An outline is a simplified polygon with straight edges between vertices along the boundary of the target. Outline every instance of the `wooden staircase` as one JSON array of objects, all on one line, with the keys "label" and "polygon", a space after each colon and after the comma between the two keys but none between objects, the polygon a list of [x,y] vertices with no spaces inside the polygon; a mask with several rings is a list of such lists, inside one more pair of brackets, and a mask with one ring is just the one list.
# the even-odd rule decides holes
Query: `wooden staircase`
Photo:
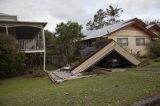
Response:
[{"label": "wooden staircase", "polygon": [[72,73],[68,71],[63,71],[60,69],[57,70],[49,72],[47,72],[48,74],[48,76],[53,83],[56,84],[60,83],[64,81],[76,79],[81,77],[82,75],[81,74],[77,75],[72,75]]},{"label": "wooden staircase", "polygon": [[64,79],[60,77],[53,72],[47,72],[49,77],[52,82],[56,84],[60,83],[64,81]]}]

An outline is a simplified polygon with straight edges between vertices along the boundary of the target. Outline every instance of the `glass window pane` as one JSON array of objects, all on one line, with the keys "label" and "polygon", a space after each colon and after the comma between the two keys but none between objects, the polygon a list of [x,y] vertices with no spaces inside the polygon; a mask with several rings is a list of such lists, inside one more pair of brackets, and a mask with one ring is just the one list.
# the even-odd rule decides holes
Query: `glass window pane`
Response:
[{"label": "glass window pane", "polygon": [[138,46],[145,45],[145,39],[143,38],[136,38],[136,45]]},{"label": "glass window pane", "polygon": [[122,46],[128,46],[128,38],[117,38],[117,43],[121,45]]}]

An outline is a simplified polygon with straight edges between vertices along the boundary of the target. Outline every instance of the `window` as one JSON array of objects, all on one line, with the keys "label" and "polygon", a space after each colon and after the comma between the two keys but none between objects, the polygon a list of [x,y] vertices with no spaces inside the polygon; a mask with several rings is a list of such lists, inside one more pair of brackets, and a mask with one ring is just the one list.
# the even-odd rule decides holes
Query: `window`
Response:
[{"label": "window", "polygon": [[136,46],[140,46],[145,45],[145,39],[143,38],[136,38]]},{"label": "window", "polygon": [[117,38],[117,43],[121,45],[122,46],[128,46],[128,38]]}]

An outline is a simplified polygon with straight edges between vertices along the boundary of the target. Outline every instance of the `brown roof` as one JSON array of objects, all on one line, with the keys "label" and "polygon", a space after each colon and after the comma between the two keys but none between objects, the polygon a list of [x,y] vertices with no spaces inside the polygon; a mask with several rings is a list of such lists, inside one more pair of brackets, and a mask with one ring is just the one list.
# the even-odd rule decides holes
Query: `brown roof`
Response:
[{"label": "brown roof", "polygon": [[149,25],[145,28],[149,29],[154,28],[159,31],[160,31],[160,27],[156,24],[151,24],[153,25]]}]

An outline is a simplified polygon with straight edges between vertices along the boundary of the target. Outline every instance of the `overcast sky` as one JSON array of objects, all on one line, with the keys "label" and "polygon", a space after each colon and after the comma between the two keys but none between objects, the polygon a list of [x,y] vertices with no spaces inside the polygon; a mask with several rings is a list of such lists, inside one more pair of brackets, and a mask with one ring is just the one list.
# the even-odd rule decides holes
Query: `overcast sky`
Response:
[{"label": "overcast sky", "polygon": [[17,15],[19,20],[24,21],[41,21],[48,22],[48,24],[46,28],[52,31],[54,31],[55,25],[61,22],[74,21],[84,25],[88,22],[87,21],[91,19],[98,9],[102,8],[103,9],[107,8],[109,4],[110,5],[121,7],[124,11],[121,17],[121,19],[125,19],[123,20],[134,18],[136,17],[145,20],[160,19],[160,0],[0,0],[0,13],[4,13],[8,14]]}]

